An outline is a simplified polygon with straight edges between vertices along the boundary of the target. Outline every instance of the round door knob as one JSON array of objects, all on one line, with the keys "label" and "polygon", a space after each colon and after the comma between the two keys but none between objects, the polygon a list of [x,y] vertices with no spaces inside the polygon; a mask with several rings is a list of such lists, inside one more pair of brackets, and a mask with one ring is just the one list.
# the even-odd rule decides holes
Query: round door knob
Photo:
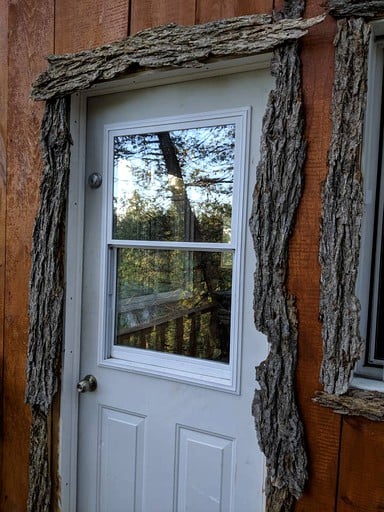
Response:
[{"label": "round door knob", "polygon": [[90,392],[95,391],[97,387],[97,382],[96,378],[92,375],[86,375],[84,378],[77,383],[77,390],[79,393]]}]

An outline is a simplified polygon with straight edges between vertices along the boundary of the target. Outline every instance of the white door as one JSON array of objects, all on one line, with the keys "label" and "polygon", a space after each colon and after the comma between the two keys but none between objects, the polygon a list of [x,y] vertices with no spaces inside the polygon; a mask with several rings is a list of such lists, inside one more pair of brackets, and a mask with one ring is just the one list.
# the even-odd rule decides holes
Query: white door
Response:
[{"label": "white door", "polygon": [[156,86],[91,97],[87,99],[83,272],[82,286],[80,379],[92,374],[97,379],[97,390],[79,393],[77,512],[219,512],[263,511],[263,458],[258,448],[251,410],[255,382],[254,368],[266,355],[266,339],[255,330],[252,311],[254,258],[248,222],[258,154],[261,122],[272,81],[267,70],[261,69]]}]

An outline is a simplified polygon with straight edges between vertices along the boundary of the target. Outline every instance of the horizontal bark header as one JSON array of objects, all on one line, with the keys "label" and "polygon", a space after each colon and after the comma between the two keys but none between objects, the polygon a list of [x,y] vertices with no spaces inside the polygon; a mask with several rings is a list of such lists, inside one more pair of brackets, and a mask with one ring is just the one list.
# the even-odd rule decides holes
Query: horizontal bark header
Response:
[{"label": "horizontal bark header", "polygon": [[358,17],[372,17],[379,16],[384,14],[384,0],[328,0],[328,12],[336,17],[347,17],[351,16]]},{"label": "horizontal bark header", "polygon": [[77,53],[48,57],[48,69],[38,77],[32,88],[32,100],[43,100],[72,94],[90,87],[96,83],[114,79],[140,70],[174,68],[189,68],[198,67],[213,59],[228,57],[232,58],[250,56],[268,52],[288,41],[293,41],[305,35],[310,27],[323,21],[325,15],[309,19],[284,19],[274,23],[272,15],[258,15],[244,16],[212,22],[203,25],[183,26],[171,24],[145,30],[123,40],[94,49]]}]

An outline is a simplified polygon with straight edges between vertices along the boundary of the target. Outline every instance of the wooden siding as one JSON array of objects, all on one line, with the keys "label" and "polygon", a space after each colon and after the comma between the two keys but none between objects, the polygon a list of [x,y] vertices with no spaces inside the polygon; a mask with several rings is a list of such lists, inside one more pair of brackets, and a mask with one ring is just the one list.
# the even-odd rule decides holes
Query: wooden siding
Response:
[{"label": "wooden siding", "polygon": [[[37,206],[40,175],[39,134],[42,106],[29,100],[30,85],[37,73],[45,67],[44,56],[50,53],[74,52],[114,40],[158,24],[172,22],[187,24],[201,23],[219,18],[251,13],[270,12],[281,4],[281,0],[130,0],[42,0],[38,2],[31,0],[0,1],[0,358],[0,377],[3,391],[1,439],[1,492],[0,509],[5,512],[21,512],[26,510],[29,429],[30,415],[24,404],[25,364],[28,319],[27,314],[28,286],[32,229]],[[301,512],[322,512],[371,511],[384,509],[384,426],[357,418],[345,419],[313,403],[311,399],[315,391],[320,389],[319,375],[322,353],[320,326],[318,319],[319,281],[318,251],[321,187],[326,175],[326,159],[330,136],[330,102],[333,77],[333,39],[335,31],[334,21],[330,18],[320,26],[312,30],[302,43],[304,97],[307,120],[308,155],[306,164],[304,193],[299,209],[295,231],[290,246],[288,290],[296,295],[299,315],[299,359],[297,373],[298,402],[304,422],[310,462],[310,480],[305,494],[295,508]],[[307,0],[306,17],[323,12],[321,0]]]},{"label": "wooden siding", "polygon": [[343,423],[340,456],[340,463],[339,482],[337,498],[337,512],[371,512],[384,510],[384,484],[383,455],[384,423],[373,423],[368,420],[357,418],[344,418]]},{"label": "wooden siding", "polygon": [[[5,296],[5,285],[4,281],[5,277],[5,235],[6,213],[6,175],[7,157],[6,153],[7,125],[8,72],[7,64],[8,62],[8,21],[7,0],[0,0],[0,12],[5,14],[0,16],[0,68],[2,71],[0,73],[0,386],[2,387],[3,380],[4,330]],[[3,449],[3,444],[0,442],[0,476],[1,474],[1,465]],[[0,440],[3,436],[3,428],[1,424],[0,429]],[[3,409],[2,404],[2,393],[0,393],[0,408]],[[0,498],[2,495],[2,483],[0,478]]]},{"label": "wooden siding", "polygon": [[40,175],[36,170],[40,168],[39,138],[41,118],[43,105],[36,103],[29,99],[30,84],[36,74],[45,67],[44,56],[53,50],[53,5],[51,0],[42,0],[38,3],[32,0],[9,3],[8,20],[8,88],[7,153],[6,246],[3,376],[3,389],[2,470],[1,474],[2,490],[1,510],[18,512],[26,511],[25,503],[27,494],[28,464],[29,409],[24,405],[25,381],[25,358],[27,343],[28,321],[27,311],[31,240],[35,212],[38,204]]},{"label": "wooden siding", "polygon": [[71,53],[91,48],[123,38],[127,35],[129,20],[129,0],[111,0],[107,1],[103,0],[51,0],[51,4],[55,4],[55,44],[54,53]]},{"label": "wooden siding", "polygon": [[[304,192],[299,208],[295,232],[291,240],[288,288],[297,298],[299,321],[299,330],[298,365],[296,373],[296,384],[301,415],[303,419],[309,458],[309,480],[305,494],[296,506],[296,510],[302,512],[319,512],[332,511],[335,503],[338,459],[340,424],[341,420],[339,416],[312,403],[311,398],[317,389],[321,389],[319,378],[322,356],[321,325],[318,319],[319,303],[320,270],[318,260],[318,241],[320,236],[321,188],[327,172],[326,162],[331,130],[330,115],[330,101],[334,72],[333,68],[334,56],[333,39],[335,32],[335,22],[328,18],[321,26],[315,27],[303,41],[302,55],[304,100],[306,116],[306,137],[308,142]],[[317,2],[308,1],[306,12],[307,16],[317,15],[321,10]]]}]

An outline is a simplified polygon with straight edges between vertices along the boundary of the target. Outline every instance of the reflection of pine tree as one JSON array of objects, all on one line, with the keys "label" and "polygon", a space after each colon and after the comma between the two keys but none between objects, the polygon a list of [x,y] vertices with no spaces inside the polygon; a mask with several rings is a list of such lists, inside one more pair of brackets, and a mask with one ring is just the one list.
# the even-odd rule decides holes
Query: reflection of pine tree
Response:
[{"label": "reflection of pine tree", "polygon": [[[114,237],[118,239],[139,240],[171,240],[225,242],[230,240],[231,199],[232,187],[234,131],[232,125],[194,130],[116,137],[114,150],[115,162],[132,158],[135,165],[133,176],[136,190],[129,196],[122,194],[115,198]],[[163,304],[155,307],[157,318],[169,318],[175,310],[185,311],[186,317],[160,324],[154,329],[148,329],[130,337],[129,344],[211,359],[217,357],[228,358],[228,351],[223,345],[229,344],[229,338],[224,342],[219,340],[218,313],[217,300],[222,290],[231,290],[231,269],[221,268],[221,253],[199,252],[131,250],[119,250],[118,297],[150,295],[179,289],[185,292],[176,303]],[[208,305],[209,314],[200,315],[195,313],[204,304]],[[194,277],[188,281],[188,274]]]},{"label": "reflection of pine tree", "polygon": [[[114,138],[114,151],[115,167],[120,162],[127,162],[130,167],[130,179],[133,180],[135,189],[142,199],[147,200],[164,212],[168,210],[174,213],[173,217],[174,223],[172,232],[169,239],[191,241],[195,227],[192,223],[193,217],[188,218],[189,212],[193,212],[194,218],[198,219],[209,211],[213,213],[212,204],[216,205],[215,217],[222,213],[222,222],[230,229],[231,202],[233,183],[234,145],[234,125],[229,125],[137,135],[118,136]],[[130,199],[119,192],[115,198],[115,213],[119,222],[123,212],[130,207]],[[201,232],[202,237],[201,241],[213,241],[206,229]]]}]

